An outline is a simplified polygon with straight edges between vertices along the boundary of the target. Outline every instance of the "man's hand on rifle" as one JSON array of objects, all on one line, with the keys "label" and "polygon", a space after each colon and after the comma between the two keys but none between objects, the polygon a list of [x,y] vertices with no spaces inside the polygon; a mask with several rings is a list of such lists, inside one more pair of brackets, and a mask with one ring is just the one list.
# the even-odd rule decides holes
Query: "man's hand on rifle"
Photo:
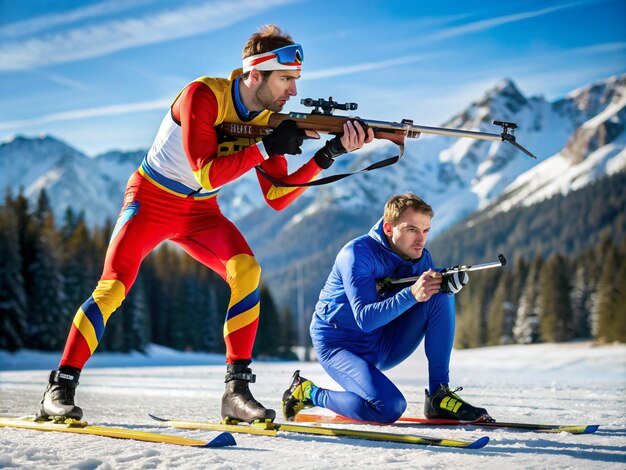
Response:
[{"label": "man's hand on rifle", "polygon": [[440,273],[430,269],[423,273],[411,287],[411,292],[417,302],[424,302],[429,300],[434,294],[438,293],[441,289],[442,277]]},{"label": "man's hand on rifle", "polygon": [[319,139],[319,132],[308,130],[298,129],[295,121],[291,120],[284,120],[270,134],[262,138],[263,144],[268,156],[290,154],[294,155],[303,153],[300,148],[304,140],[312,138]]},{"label": "man's hand on rifle", "polygon": [[343,134],[335,137],[327,142],[314,156],[315,161],[320,168],[327,169],[333,164],[336,157],[363,147],[364,144],[371,142],[374,138],[374,134],[372,128],[367,128],[367,133],[361,124],[356,120],[352,121],[346,121],[343,125]]},{"label": "man's hand on rifle", "polygon": [[364,127],[357,119],[346,121],[343,125],[343,134],[341,137],[341,143],[346,152],[354,151],[361,148],[364,144],[369,143],[374,139],[374,133],[372,129],[366,126],[366,130]]},{"label": "man's hand on rifle", "polygon": [[[465,272],[454,271],[450,273],[443,273],[441,284],[441,292],[448,293],[452,293],[457,294],[469,281],[469,275]],[[459,266],[457,266],[450,269],[453,270]]]}]

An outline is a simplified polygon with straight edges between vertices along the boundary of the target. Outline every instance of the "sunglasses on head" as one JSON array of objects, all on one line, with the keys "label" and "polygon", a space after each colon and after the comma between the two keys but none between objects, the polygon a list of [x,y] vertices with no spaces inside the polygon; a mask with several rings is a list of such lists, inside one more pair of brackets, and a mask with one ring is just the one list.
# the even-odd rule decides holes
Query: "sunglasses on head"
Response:
[{"label": "sunglasses on head", "polygon": [[276,59],[280,64],[287,65],[301,65],[303,61],[303,50],[301,45],[297,44],[291,44],[271,51],[271,53],[276,55]]},{"label": "sunglasses on head", "polygon": [[293,44],[284,46],[271,51],[247,57],[243,61],[243,71],[247,72],[253,69],[270,71],[273,70],[301,70],[303,59],[303,50],[301,45],[297,44]]}]

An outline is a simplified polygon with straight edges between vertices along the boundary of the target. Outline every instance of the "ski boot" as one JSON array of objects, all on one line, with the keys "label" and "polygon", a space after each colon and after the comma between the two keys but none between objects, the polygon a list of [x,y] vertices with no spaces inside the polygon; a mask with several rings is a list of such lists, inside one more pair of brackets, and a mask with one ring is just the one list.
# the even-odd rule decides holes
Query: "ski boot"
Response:
[{"label": "ski boot", "polygon": [[462,390],[462,386],[452,390],[449,389],[447,384],[441,384],[437,390],[431,395],[425,389],[425,397],[424,414],[426,418],[451,419],[455,419],[465,421],[480,421],[493,422],[493,420],[484,408],[475,407],[466,402],[455,393]]},{"label": "ski boot", "polygon": [[59,370],[51,371],[49,378],[49,384],[43,396],[40,407],[35,414],[35,420],[42,420],[68,418],[78,420],[82,419],[83,413],[82,409],[74,404],[75,390],[79,383],[80,370],[73,368],[64,368]]},{"label": "ski boot", "polygon": [[311,381],[304,378],[299,375],[300,371],[296,370],[293,375],[290,386],[284,393],[282,399],[282,404],[283,414],[286,420],[293,421],[296,415],[305,408],[309,408],[315,406],[311,399],[311,394],[316,387]]},{"label": "ski boot", "polygon": [[250,423],[257,422],[273,422],[276,415],[275,411],[271,409],[267,409],[261,404],[255,400],[250,391],[248,384],[255,382],[256,377],[248,366],[251,362],[248,360],[241,360],[227,365],[227,371],[225,379],[225,392],[222,398],[221,412],[224,424],[236,424],[240,422],[246,422]]}]

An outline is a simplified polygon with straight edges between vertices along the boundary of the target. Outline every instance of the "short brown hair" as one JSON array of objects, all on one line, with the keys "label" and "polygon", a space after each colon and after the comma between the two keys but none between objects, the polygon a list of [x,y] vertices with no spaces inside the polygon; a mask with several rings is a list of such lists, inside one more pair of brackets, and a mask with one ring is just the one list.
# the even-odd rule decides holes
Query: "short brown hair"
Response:
[{"label": "short brown hair", "polygon": [[[284,32],[276,25],[272,24],[261,26],[258,32],[254,33],[248,40],[244,46],[242,52],[242,59],[258,54],[271,51],[295,43],[290,35]],[[273,72],[271,71],[261,71],[261,74],[266,78]],[[241,76],[246,79],[249,73],[248,71]]]},{"label": "short brown hair", "polygon": [[391,223],[392,225],[396,225],[404,211],[408,208],[410,208],[418,212],[429,215],[431,218],[434,217],[434,212],[431,206],[424,201],[418,196],[412,193],[408,192],[404,194],[392,196],[385,205],[384,212],[384,222]]}]

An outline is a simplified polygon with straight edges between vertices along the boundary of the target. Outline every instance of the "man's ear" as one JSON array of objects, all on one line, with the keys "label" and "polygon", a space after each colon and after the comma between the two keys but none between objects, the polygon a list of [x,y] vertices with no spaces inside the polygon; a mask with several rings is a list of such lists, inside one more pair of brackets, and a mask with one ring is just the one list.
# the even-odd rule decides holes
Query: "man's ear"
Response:
[{"label": "man's ear", "polygon": [[393,225],[389,222],[384,222],[383,225],[383,230],[384,234],[388,236],[392,236],[393,230]]},{"label": "man's ear", "polygon": [[261,83],[263,81],[263,77],[260,71],[256,69],[252,69],[250,72],[249,77],[252,85],[257,85]]}]

